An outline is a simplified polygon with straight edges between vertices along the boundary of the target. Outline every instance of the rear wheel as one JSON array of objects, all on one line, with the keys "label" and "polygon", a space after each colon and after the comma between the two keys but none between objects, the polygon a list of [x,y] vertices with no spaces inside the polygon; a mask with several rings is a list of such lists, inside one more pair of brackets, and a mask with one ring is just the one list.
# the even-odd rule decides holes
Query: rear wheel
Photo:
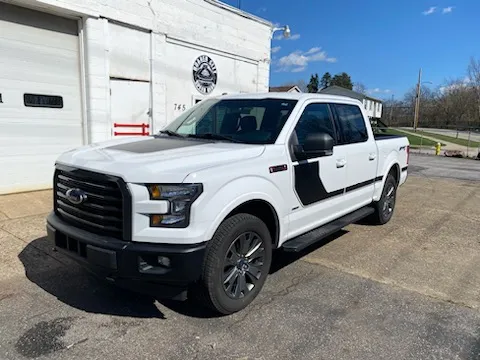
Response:
[{"label": "rear wheel", "polygon": [[230,314],[241,310],[248,306],[257,296],[264,284],[270,269],[272,254],[272,242],[270,234],[265,223],[255,216],[248,214],[236,214],[223,222],[219,227],[208,245],[201,278],[196,290],[203,303],[216,312],[223,314]]},{"label": "rear wheel", "polygon": [[397,182],[392,174],[388,174],[384,186],[380,200],[374,203],[375,211],[369,219],[372,224],[381,225],[388,223],[391,219],[393,215],[396,201],[397,186]]}]

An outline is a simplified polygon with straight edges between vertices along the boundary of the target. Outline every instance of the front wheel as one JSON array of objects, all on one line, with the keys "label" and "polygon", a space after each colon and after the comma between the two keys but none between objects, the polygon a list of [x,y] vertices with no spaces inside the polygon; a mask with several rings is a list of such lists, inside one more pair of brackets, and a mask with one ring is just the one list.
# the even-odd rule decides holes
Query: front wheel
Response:
[{"label": "front wheel", "polygon": [[385,224],[390,221],[393,215],[396,201],[397,186],[397,182],[394,177],[390,174],[388,174],[384,186],[380,200],[374,203],[374,207],[375,211],[370,218],[370,222],[377,225],[381,225]]},{"label": "front wheel", "polygon": [[272,258],[272,240],[268,229],[264,222],[252,215],[241,213],[226,219],[219,227],[207,246],[207,250],[202,271],[201,279],[196,290],[205,305],[215,311],[224,315],[233,313],[244,309],[256,298],[263,286],[269,272]]}]

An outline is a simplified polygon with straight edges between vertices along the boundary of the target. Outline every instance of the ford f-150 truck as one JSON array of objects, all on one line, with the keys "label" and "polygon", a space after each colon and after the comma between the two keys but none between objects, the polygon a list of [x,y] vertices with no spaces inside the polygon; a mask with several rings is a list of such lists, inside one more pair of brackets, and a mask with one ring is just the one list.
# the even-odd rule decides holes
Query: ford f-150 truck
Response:
[{"label": "ford f-150 truck", "polygon": [[262,289],[270,269],[273,249],[298,252],[350,224],[362,219],[373,224],[386,224],[393,215],[398,187],[406,181],[409,156],[409,139],[401,136],[375,136],[362,105],[359,101],[345,97],[316,94],[267,93],[227,95],[205,99],[186,111],[153,136],[121,138],[82,147],[62,154],[56,162],[53,182],[54,208],[47,220],[48,235],[54,247],[82,263],[95,274],[119,286],[172,299],[185,300],[191,296],[220,314],[229,314],[247,307]]}]

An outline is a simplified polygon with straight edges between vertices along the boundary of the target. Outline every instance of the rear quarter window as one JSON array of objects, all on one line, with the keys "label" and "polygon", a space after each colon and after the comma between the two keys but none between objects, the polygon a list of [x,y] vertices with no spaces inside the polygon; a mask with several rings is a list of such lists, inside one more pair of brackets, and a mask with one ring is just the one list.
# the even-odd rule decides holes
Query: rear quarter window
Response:
[{"label": "rear quarter window", "polygon": [[368,133],[364,118],[360,108],[356,105],[344,104],[334,104],[335,111],[337,115],[338,121],[339,129],[341,133],[341,144],[349,144],[354,143],[363,142],[368,140]]}]

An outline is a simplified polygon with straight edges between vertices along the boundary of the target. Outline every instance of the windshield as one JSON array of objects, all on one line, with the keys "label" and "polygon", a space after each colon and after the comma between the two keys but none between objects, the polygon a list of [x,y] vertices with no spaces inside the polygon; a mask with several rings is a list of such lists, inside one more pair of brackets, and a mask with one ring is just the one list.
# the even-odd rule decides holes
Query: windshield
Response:
[{"label": "windshield", "polygon": [[255,144],[270,144],[274,143],[297,102],[296,100],[274,99],[205,99],[181,115],[166,127],[163,131],[172,131],[182,136],[229,140],[236,142]]}]

